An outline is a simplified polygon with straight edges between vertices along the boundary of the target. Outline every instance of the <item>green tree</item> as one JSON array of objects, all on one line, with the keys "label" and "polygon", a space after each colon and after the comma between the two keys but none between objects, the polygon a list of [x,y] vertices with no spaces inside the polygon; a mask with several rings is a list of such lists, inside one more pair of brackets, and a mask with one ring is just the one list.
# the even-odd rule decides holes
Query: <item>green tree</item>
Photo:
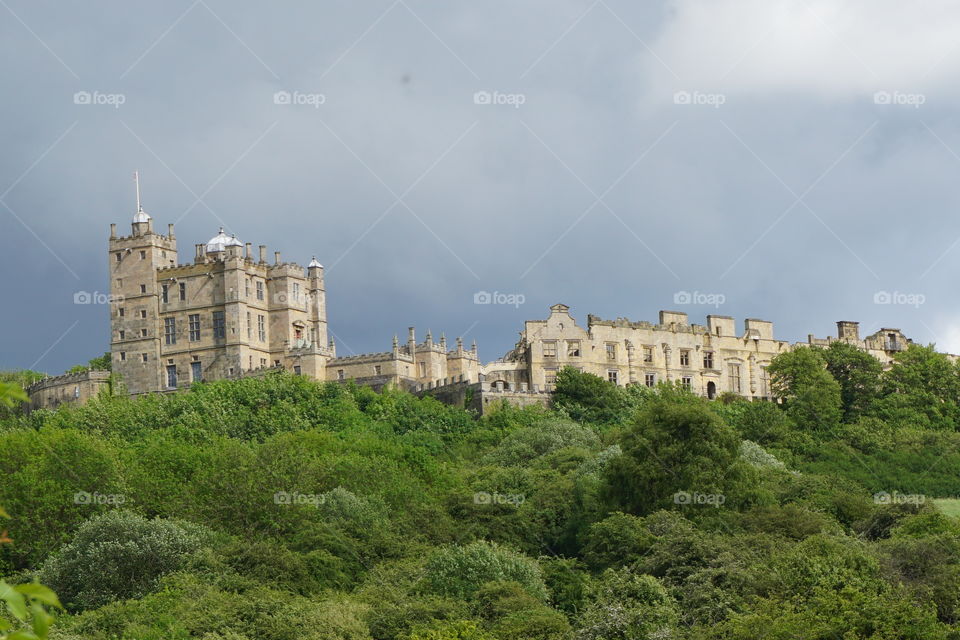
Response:
[{"label": "green tree", "polygon": [[787,413],[802,430],[827,435],[835,433],[839,426],[841,417],[841,387],[826,368],[826,362],[819,349],[798,348],[776,356],[768,367],[773,390],[776,396],[787,402]]},{"label": "green tree", "polygon": [[950,362],[946,355],[935,351],[934,346],[910,345],[906,350],[896,354],[892,367],[884,373],[882,380],[883,398],[877,403],[876,414],[883,419],[894,424],[912,424],[924,428],[956,430],[960,415],[960,377],[957,366]]},{"label": "green tree", "polygon": [[844,422],[851,423],[855,421],[869,410],[872,404],[880,396],[882,366],[877,358],[849,343],[837,341],[831,343],[827,348],[822,350],[827,369],[840,386],[841,399]]},{"label": "green tree", "polygon": [[598,424],[614,424],[622,422],[626,419],[630,405],[626,392],[620,387],[591,374],[580,371],[572,367],[564,367],[557,376],[556,387],[552,397],[553,407],[566,411],[569,416],[579,422]]},{"label": "green tree", "polygon": [[423,585],[426,591],[465,599],[473,596],[485,583],[493,581],[514,581],[520,584],[527,592],[541,601],[546,601],[547,594],[540,569],[536,561],[499,545],[484,541],[477,541],[464,546],[455,545],[437,549],[428,557],[424,570]]},{"label": "green tree", "polygon": [[613,503],[634,514],[645,514],[659,507],[669,507],[675,504],[675,495],[681,492],[696,492],[702,494],[723,494],[730,489],[736,490],[746,474],[744,465],[739,462],[740,437],[702,401],[692,399],[685,402],[659,400],[651,402],[637,414],[634,425],[624,432],[621,443],[623,454],[609,460],[604,472],[605,480],[604,496]]}]

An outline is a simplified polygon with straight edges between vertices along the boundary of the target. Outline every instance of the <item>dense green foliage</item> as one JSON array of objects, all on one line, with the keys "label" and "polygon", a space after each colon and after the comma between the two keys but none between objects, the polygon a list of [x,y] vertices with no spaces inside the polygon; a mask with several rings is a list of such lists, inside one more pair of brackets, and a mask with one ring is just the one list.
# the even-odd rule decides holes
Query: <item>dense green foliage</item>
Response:
[{"label": "dense green foliage", "polygon": [[[825,349],[799,349],[777,358],[769,370],[781,402],[705,401],[676,386],[622,388],[569,368],[560,373],[554,409],[503,407],[481,418],[428,398],[313,381],[288,375],[195,385],[189,393],[130,398],[103,395],[85,406],[0,417],[0,503],[18,517],[5,522],[14,544],[0,545],[0,576],[27,591],[35,578],[55,589],[69,611],[49,633],[52,640],[474,640],[795,639],[944,639],[960,637],[960,523],[938,511],[931,499],[960,496],[959,369],[930,348],[910,346],[887,372],[844,344]],[[5,403],[23,401],[12,387],[0,390]]]}]

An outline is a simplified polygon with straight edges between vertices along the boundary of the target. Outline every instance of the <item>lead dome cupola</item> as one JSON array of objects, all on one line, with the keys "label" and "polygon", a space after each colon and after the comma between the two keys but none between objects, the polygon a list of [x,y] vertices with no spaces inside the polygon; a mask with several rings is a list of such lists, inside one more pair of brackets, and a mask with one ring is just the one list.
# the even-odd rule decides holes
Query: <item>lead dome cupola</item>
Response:
[{"label": "lead dome cupola", "polygon": [[212,253],[221,252],[225,250],[226,247],[235,246],[243,247],[243,243],[234,235],[226,235],[223,228],[221,227],[217,235],[210,239],[206,246],[206,253]]}]

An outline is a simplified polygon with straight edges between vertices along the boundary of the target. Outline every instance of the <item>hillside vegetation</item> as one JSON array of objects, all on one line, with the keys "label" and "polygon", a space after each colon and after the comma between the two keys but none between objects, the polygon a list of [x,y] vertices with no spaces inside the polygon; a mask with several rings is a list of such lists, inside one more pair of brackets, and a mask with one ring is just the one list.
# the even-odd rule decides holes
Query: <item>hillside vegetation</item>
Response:
[{"label": "hillside vegetation", "polygon": [[49,634],[55,640],[341,640],[938,639],[960,639],[960,522],[952,516],[960,490],[960,370],[932,348],[911,346],[889,372],[849,345],[835,344],[826,350],[802,349],[778,357],[769,369],[780,404],[725,397],[711,403],[674,386],[621,388],[569,368],[559,373],[553,409],[500,407],[481,418],[431,399],[282,375],[196,385],[190,393],[129,398],[101,396],[85,406],[0,416],[0,503],[11,518],[3,522],[13,543],[0,545],[0,574],[10,585],[38,581],[54,590],[65,608]]}]

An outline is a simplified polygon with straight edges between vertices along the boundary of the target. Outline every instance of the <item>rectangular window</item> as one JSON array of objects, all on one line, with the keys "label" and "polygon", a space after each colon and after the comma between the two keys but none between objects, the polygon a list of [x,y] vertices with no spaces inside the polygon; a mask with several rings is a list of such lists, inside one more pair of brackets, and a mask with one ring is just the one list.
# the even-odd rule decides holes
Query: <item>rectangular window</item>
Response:
[{"label": "rectangular window", "polygon": [[653,347],[649,346],[643,346],[643,361],[647,363],[653,363]]},{"label": "rectangular window", "polygon": [[245,283],[245,297],[248,298],[250,297],[250,278],[246,278]]},{"label": "rectangular window", "polygon": [[682,376],[681,381],[682,385],[689,391],[692,387],[692,377],[690,376]]},{"label": "rectangular window", "polygon": [[252,339],[252,317],[250,312],[246,312],[247,337],[249,341]]},{"label": "rectangular window", "polygon": [[147,311],[145,309],[141,309],[139,313],[141,319],[146,319],[147,315]]},{"label": "rectangular window", "polygon": [[732,392],[737,393],[741,393],[741,368],[740,364],[732,363],[728,365],[729,389]]},{"label": "rectangular window", "polygon": [[426,363],[422,362],[419,363],[419,375],[421,378],[426,377]]},{"label": "rectangular window", "polygon": [[125,361],[126,359],[126,354],[125,352],[121,352],[120,351],[119,356],[120,361]]},{"label": "rectangular window", "polygon": [[161,297],[161,301],[164,303],[168,303],[169,299],[168,298],[168,285],[164,284],[165,285],[162,285]]},{"label": "rectangular window", "polygon": [[125,309],[121,307],[119,308],[118,309],[118,316],[120,317],[124,317],[125,315]]},{"label": "rectangular window", "polygon": [[343,369],[339,369],[337,372],[337,376],[338,380],[343,381],[345,378],[345,373]]},{"label": "rectangular window", "polygon": [[147,289],[145,284],[140,284],[139,286],[141,295],[142,294],[144,294],[148,291],[145,290]]},{"label": "rectangular window", "polygon": [[616,361],[617,357],[617,353],[616,351],[617,345],[614,343],[606,343],[605,347],[606,349],[606,356],[608,361]]},{"label": "rectangular window", "polygon": [[556,341],[543,341],[543,358],[555,358],[557,354],[557,345]]},{"label": "rectangular window", "polygon": [[608,370],[607,374],[608,376],[608,381],[614,384],[618,384],[618,370]]},{"label": "rectangular window", "polygon": [[200,362],[191,362],[191,374],[193,382],[198,382],[202,380],[202,366]]},{"label": "rectangular window", "polygon": [[656,374],[652,373],[645,373],[645,385],[648,387],[654,387],[656,384]]},{"label": "rectangular window", "polygon": [[176,365],[169,365],[166,367],[167,375],[167,388],[177,388],[177,376]]},{"label": "rectangular window", "polygon": [[140,259],[142,260],[146,258],[146,251],[140,251]]},{"label": "rectangular window", "polygon": [[146,353],[142,353],[144,354],[141,354],[143,363],[148,361],[148,354]]},{"label": "rectangular window", "polygon": [[555,385],[557,376],[558,369],[554,368],[548,368],[544,370],[545,374],[545,384],[550,385]]},{"label": "rectangular window", "polygon": [[122,254],[118,252],[118,253],[115,254],[116,262],[121,262],[122,260]]},{"label": "rectangular window", "polygon": [[297,375],[301,375],[301,366],[299,365],[295,365],[294,368],[294,374]]},{"label": "rectangular window", "polygon": [[165,344],[170,345],[176,344],[176,318],[164,318],[164,332]]},{"label": "rectangular window", "polygon": [[761,395],[764,397],[770,397],[770,377],[766,366],[761,366],[760,369]]},{"label": "rectangular window", "polygon": [[714,355],[712,351],[705,351],[703,354],[703,367],[707,369],[714,369]]},{"label": "rectangular window", "polygon": [[567,348],[567,357],[570,358],[580,357],[581,353],[580,348],[580,340],[569,340],[566,342]]},{"label": "rectangular window", "polygon": [[381,370],[381,365],[375,365],[374,368],[374,373],[377,377],[381,375],[382,368]]},{"label": "rectangular window", "polygon": [[179,283],[179,300],[181,301],[185,301],[186,299],[186,283]]},{"label": "rectangular window", "polygon": [[679,351],[680,366],[687,367],[690,365],[690,351],[685,349]]},{"label": "rectangular window", "polygon": [[266,367],[267,363],[267,360],[264,358],[260,358],[260,366],[262,367]]},{"label": "rectangular window", "polygon": [[256,296],[257,300],[264,300],[264,286],[262,281],[256,281]]},{"label": "rectangular window", "polygon": [[265,316],[259,313],[258,318],[258,337],[261,342],[266,342],[266,333]]},{"label": "rectangular window", "polygon": [[124,330],[120,330],[119,333],[119,340],[124,340],[125,338],[125,332]]},{"label": "rectangular window", "polygon": [[212,319],[213,335],[214,339],[225,337],[225,311],[214,311],[212,314]]},{"label": "rectangular window", "polygon": [[201,336],[200,329],[200,314],[192,314],[188,316],[189,322],[189,341],[199,341]]},{"label": "rectangular window", "polygon": [[299,302],[300,294],[300,287],[299,283],[294,283],[293,286],[293,300]]},{"label": "rectangular window", "polygon": [[147,337],[147,330],[146,328],[142,328],[141,331],[141,337]]}]

